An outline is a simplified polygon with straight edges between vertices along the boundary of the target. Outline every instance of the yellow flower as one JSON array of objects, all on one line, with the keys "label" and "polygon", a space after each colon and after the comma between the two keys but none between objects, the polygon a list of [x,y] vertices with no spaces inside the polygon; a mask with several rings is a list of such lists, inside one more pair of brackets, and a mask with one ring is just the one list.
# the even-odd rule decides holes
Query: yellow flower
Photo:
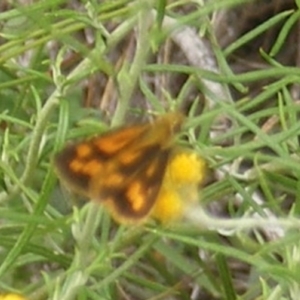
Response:
[{"label": "yellow flower", "polygon": [[0,300],[28,300],[22,296],[21,295],[12,293],[7,293],[9,294],[0,294]]},{"label": "yellow flower", "polygon": [[185,211],[188,206],[197,201],[198,197],[198,187],[203,181],[207,172],[206,163],[200,156],[193,152],[185,150],[183,151],[175,152],[168,165],[158,197],[152,213],[153,217],[163,222],[167,222],[175,220],[183,216]]},{"label": "yellow flower", "polygon": [[201,158],[197,154],[193,152],[189,152],[185,151],[186,152],[180,152],[175,154],[175,155],[171,160],[167,169],[167,176],[170,175],[173,184],[183,185],[190,184],[200,184],[203,180],[205,176],[206,170],[206,165],[205,161]]}]

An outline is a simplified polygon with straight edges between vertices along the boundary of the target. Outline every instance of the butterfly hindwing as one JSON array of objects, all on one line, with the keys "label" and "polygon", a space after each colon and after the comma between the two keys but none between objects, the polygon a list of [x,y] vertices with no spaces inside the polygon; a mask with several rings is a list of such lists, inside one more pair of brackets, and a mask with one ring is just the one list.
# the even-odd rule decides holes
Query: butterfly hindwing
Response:
[{"label": "butterfly hindwing", "polygon": [[[107,176],[101,175],[93,180],[91,188],[93,192],[93,198],[102,202],[108,206],[118,219],[137,220],[146,217],[150,212],[154,204],[160,189],[170,153],[171,149],[159,149],[158,144],[156,148],[152,146],[150,149],[144,149],[143,155],[144,161],[140,161],[136,164],[132,165],[124,165],[118,164],[115,172],[108,172]],[[148,160],[144,160],[146,156]]]}]

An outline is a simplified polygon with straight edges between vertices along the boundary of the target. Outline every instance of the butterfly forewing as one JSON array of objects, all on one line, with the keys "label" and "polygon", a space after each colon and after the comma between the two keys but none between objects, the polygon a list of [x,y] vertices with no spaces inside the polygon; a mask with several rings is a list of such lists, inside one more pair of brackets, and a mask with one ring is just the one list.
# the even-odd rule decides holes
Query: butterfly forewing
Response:
[{"label": "butterfly forewing", "polygon": [[57,172],[62,179],[64,181],[69,184],[72,190],[85,196],[90,196],[90,191],[89,190],[91,179],[95,176],[107,170],[107,162],[112,161],[117,152],[122,152],[122,149],[128,147],[134,140],[139,139],[142,134],[147,130],[146,126],[139,126],[135,125],[127,128],[117,129],[104,134],[76,144],[69,145],[55,156],[54,160]]}]

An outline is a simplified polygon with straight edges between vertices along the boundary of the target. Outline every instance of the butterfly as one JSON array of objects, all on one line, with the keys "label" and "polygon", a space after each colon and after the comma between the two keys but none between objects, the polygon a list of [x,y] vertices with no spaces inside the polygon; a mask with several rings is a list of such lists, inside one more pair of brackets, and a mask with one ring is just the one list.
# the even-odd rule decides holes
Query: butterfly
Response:
[{"label": "butterfly", "polygon": [[102,203],[110,210],[114,219],[120,223],[136,223],[144,221],[151,213],[155,206],[166,175],[167,168],[174,156],[175,142],[175,137],[182,127],[185,117],[179,112],[172,112],[159,117],[155,121],[125,126],[111,130],[105,133],[86,140],[68,145],[61,151],[55,155],[54,162],[58,175],[72,190],[97,202]]}]

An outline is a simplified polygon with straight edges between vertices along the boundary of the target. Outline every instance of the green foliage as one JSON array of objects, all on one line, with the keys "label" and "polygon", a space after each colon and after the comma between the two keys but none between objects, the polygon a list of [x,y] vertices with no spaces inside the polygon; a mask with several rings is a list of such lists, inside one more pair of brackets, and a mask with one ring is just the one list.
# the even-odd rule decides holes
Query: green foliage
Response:
[{"label": "green foliage", "polygon": [[[235,0],[211,1],[174,1],[123,0],[109,1],[76,1],[79,8],[72,1],[46,0],[24,5],[7,3],[8,10],[0,12],[1,35],[0,50],[0,292],[19,292],[31,299],[190,299],[191,292],[198,293],[198,299],[297,299],[299,292],[300,249],[298,232],[299,224],[296,218],[299,214],[299,104],[291,90],[299,84],[300,69],[284,63],[276,57],[284,49],[294,25],[299,20],[299,11],[288,9],[271,16],[224,47],[220,46],[213,30],[213,15],[220,11],[243,7],[248,1]],[[93,135],[137,117],[185,106],[188,97],[190,112],[181,143],[191,147],[206,159],[211,169],[220,175],[199,192],[202,207],[222,216],[206,223],[200,217],[167,226],[150,222],[145,225],[124,227],[116,225],[101,205],[90,203],[73,207],[71,195],[59,185],[52,163],[53,156],[67,141]],[[162,62],[162,49],[175,40],[174,34],[183,28],[194,28],[193,34],[200,40],[202,32],[210,45],[211,55],[218,64],[218,68],[197,65],[171,56],[182,52],[188,57],[181,44]],[[272,40],[269,50],[262,47],[255,52],[262,59],[260,67],[238,73],[233,70],[229,59],[275,26],[279,26],[278,35]],[[103,93],[110,91],[105,108],[99,109],[102,104],[84,105],[84,82],[100,74],[107,81]],[[212,127],[223,120],[231,122],[221,134],[212,134]],[[249,228],[249,215],[255,223],[254,215],[266,220],[259,228]],[[153,81],[166,78],[171,81],[155,90]],[[75,63],[64,68],[70,54],[75,54]],[[234,228],[227,227],[226,220],[234,220]],[[267,222],[280,216],[276,225]],[[101,81],[91,86],[97,91]],[[211,84],[223,91],[218,94]],[[91,34],[93,41],[88,43]]]}]

